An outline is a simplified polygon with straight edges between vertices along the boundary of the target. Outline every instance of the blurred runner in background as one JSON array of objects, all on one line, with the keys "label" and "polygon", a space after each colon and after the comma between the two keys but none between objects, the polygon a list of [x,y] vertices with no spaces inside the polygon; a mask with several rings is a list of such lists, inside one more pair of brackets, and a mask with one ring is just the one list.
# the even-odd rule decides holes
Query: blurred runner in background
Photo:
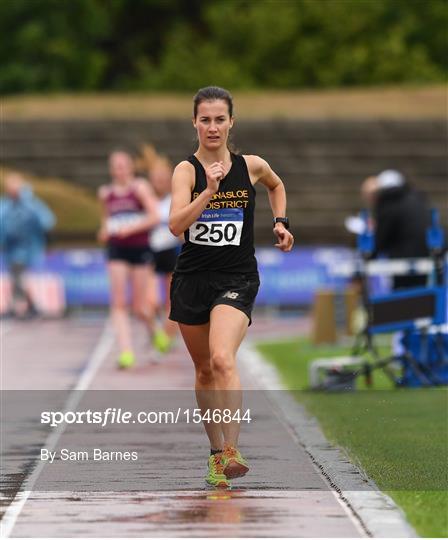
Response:
[{"label": "blurred runner in background", "polygon": [[183,237],[176,237],[170,232],[168,224],[171,201],[171,180],[173,169],[171,162],[164,156],[158,154],[152,145],[145,145],[142,149],[142,157],[136,162],[140,170],[145,171],[153,188],[159,204],[160,222],[150,233],[150,246],[154,256],[156,273],[161,278],[165,301],[163,306],[158,297],[158,286],[151,294],[150,302],[154,304],[153,295],[157,295],[158,314],[162,323],[161,327],[155,329],[153,343],[155,349],[161,353],[165,353],[171,348],[178,330],[178,325],[167,317],[170,311],[170,283]]},{"label": "blurred runner in background", "polygon": [[24,275],[27,270],[43,261],[46,246],[47,234],[55,225],[55,217],[46,204],[33,194],[31,187],[19,173],[7,173],[5,179],[5,196],[0,199],[0,245],[3,252],[3,257],[12,281],[12,293],[11,314],[19,318],[29,318],[38,314],[32,299],[24,285]]},{"label": "blurred runner in background", "polygon": [[112,180],[111,184],[99,187],[98,196],[103,208],[102,223],[98,236],[99,240],[106,243],[106,250],[111,292],[111,313],[118,339],[120,353],[118,364],[121,369],[131,367],[135,362],[128,309],[128,286],[131,285],[131,300],[132,312],[144,322],[150,334],[153,330],[154,310],[147,300],[150,280],[154,278],[153,256],[148,245],[148,232],[159,223],[158,204],[147,182],[134,176],[133,160],[127,152],[118,151],[111,154],[109,160],[109,169]]}]

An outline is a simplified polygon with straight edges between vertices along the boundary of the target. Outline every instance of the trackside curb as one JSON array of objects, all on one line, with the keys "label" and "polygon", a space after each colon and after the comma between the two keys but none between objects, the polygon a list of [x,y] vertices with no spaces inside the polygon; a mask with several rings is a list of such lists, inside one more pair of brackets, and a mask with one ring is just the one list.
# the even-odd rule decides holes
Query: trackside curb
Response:
[{"label": "trackside curb", "polygon": [[253,342],[245,341],[240,348],[239,360],[264,390],[270,390],[268,397],[292,432],[330,485],[332,489],[349,509],[369,536],[377,538],[418,538],[418,534],[407,521],[403,512],[389,496],[380,491],[373,481],[367,477],[365,473],[349,461],[343,451],[330,445],[320,428],[318,422],[287,392],[277,392],[285,389],[275,368],[267,363],[261,354],[257,351]]}]

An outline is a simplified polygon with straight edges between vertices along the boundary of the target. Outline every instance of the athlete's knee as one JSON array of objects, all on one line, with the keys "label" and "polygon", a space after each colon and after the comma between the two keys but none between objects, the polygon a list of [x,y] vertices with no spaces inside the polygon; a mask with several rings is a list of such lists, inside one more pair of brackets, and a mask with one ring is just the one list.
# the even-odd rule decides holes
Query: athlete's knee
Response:
[{"label": "athlete's knee", "polygon": [[146,306],[144,304],[140,303],[134,303],[132,306],[132,314],[136,317],[140,319],[146,319],[148,316],[148,310]]},{"label": "athlete's knee", "polygon": [[214,381],[215,379],[214,374],[210,366],[202,366],[200,367],[196,367],[196,381],[201,385],[206,386],[210,385],[215,382]]},{"label": "athlete's knee", "polygon": [[213,372],[211,368],[210,359],[208,356],[202,356],[198,356],[192,357],[195,369],[196,381],[198,383],[205,385],[211,384],[214,380],[214,376]]},{"label": "athlete's knee", "polygon": [[234,370],[236,369],[234,356],[230,352],[224,351],[217,351],[212,353],[211,358],[211,364],[212,370],[216,376],[223,377],[227,377],[233,374]]},{"label": "athlete's knee", "polygon": [[121,310],[123,311],[128,309],[128,304],[125,298],[116,297],[111,299],[111,309],[116,310]]}]

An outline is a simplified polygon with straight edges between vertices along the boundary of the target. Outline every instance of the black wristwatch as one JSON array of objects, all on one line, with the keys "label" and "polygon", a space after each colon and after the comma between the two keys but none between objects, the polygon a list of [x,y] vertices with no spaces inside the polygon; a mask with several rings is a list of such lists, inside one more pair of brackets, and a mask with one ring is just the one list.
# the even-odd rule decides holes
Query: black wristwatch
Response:
[{"label": "black wristwatch", "polygon": [[282,223],[286,229],[290,229],[289,220],[287,217],[277,217],[273,219],[274,228],[277,222],[278,223]]}]

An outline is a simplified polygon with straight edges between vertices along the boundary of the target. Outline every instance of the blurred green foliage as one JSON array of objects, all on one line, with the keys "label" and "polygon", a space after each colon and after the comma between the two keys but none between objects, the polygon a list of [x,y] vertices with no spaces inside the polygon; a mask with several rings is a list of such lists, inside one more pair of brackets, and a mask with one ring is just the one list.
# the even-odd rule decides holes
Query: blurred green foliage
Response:
[{"label": "blurred green foliage", "polygon": [[209,84],[217,84],[235,89],[266,88],[289,89],[401,83],[423,83],[445,80],[447,52],[448,4],[446,0],[99,0],[0,0],[0,28],[3,45],[0,51],[0,87],[3,94],[27,92],[113,90],[155,90],[190,91]]}]

